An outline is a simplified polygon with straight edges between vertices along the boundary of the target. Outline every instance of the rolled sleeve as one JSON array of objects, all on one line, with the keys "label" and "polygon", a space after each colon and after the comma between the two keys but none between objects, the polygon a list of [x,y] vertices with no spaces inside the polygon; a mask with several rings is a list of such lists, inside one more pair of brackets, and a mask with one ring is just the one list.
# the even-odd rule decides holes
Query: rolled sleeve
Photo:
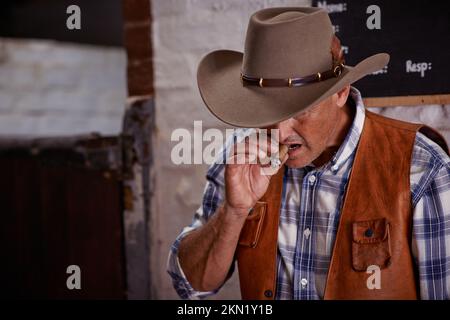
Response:
[{"label": "rolled sleeve", "polygon": [[189,282],[186,277],[180,265],[178,255],[179,245],[182,239],[186,236],[192,231],[197,228],[190,226],[185,228],[184,228],[182,232],[177,238],[173,244],[169,253],[167,264],[167,271],[171,277],[173,286],[180,298],[185,299],[193,300],[206,298],[207,297],[216,294],[219,290],[201,292],[203,291],[196,291]]},{"label": "rolled sleeve", "polygon": [[183,299],[202,299],[215,294],[219,291],[221,287],[213,291],[201,292],[203,291],[196,291],[188,281],[180,265],[178,255],[180,243],[188,234],[204,225],[215,212],[223,200],[223,166],[215,164],[208,170],[207,177],[208,181],[204,190],[202,206],[197,210],[191,224],[183,229],[174,242],[169,253],[167,265],[167,271],[172,279],[173,286],[179,296]]}]

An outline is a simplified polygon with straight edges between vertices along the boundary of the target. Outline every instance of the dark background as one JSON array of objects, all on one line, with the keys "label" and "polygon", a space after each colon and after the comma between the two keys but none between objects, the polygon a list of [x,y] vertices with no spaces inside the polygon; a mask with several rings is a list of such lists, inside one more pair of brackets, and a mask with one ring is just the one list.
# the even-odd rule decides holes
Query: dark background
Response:
[{"label": "dark background", "polygon": [[[2,0],[2,7],[0,11],[0,37],[29,38],[34,38],[49,39],[79,43],[113,46],[123,46],[123,32],[122,5],[121,0]],[[81,10],[81,30],[69,30],[66,26],[66,21],[70,14],[66,14],[66,9],[71,5],[78,5]]]}]

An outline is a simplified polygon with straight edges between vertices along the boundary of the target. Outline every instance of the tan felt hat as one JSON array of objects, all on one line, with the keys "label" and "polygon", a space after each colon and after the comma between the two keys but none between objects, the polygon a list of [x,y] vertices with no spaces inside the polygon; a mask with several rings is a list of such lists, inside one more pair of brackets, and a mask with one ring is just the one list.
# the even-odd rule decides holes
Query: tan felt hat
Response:
[{"label": "tan felt hat", "polygon": [[363,60],[353,67],[345,65],[343,61],[337,61],[333,58],[331,47],[334,36],[333,28],[327,12],[323,9],[310,7],[285,7],[260,10],[251,16],[247,30],[244,53],[228,50],[220,50],[209,53],[200,62],[197,74],[198,86],[203,100],[207,107],[217,118],[230,125],[240,127],[265,127],[287,119],[304,110],[315,105],[350,84],[371,73],[383,68],[389,61],[389,55],[385,53],[375,54]]}]

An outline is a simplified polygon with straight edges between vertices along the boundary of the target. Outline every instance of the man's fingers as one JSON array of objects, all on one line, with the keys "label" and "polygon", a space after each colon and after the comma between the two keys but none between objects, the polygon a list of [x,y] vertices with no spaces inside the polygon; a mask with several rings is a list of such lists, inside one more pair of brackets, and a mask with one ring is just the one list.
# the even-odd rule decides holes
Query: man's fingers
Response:
[{"label": "man's fingers", "polygon": [[271,176],[278,172],[279,169],[282,168],[285,163],[289,158],[288,150],[287,146],[282,146],[280,151],[278,155],[278,157],[282,157],[280,158],[272,159],[270,165],[261,167],[261,174],[264,175]]},{"label": "man's fingers", "polygon": [[257,155],[255,154],[244,153],[240,153],[238,154],[234,154],[227,158],[227,160],[226,164],[249,165],[255,164],[259,164],[258,162]]},{"label": "man's fingers", "polygon": [[238,143],[234,144],[229,153],[227,159],[227,163],[246,164],[253,164],[262,163],[261,160],[267,158],[267,154],[264,150],[258,149],[257,144],[252,144],[241,142],[243,143]]},{"label": "man's fingers", "polygon": [[[252,155],[249,159],[251,160],[250,164],[254,164],[258,163],[264,166],[273,165],[274,160],[276,163],[280,157],[281,149],[284,147],[279,148],[278,140],[266,135],[260,135],[256,133],[252,133],[252,134],[246,137],[241,139],[236,143],[232,146],[229,158],[241,154],[248,154]],[[245,164],[244,158],[240,156],[235,157],[239,164]]]}]

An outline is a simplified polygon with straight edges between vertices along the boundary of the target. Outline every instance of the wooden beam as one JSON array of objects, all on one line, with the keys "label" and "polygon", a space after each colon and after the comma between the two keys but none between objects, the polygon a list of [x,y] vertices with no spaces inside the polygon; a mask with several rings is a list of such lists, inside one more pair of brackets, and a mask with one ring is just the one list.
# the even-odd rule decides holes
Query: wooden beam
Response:
[{"label": "wooden beam", "polygon": [[405,106],[427,105],[430,104],[450,104],[450,94],[441,94],[439,95],[428,95],[406,96],[380,97],[372,98],[363,98],[366,107],[382,107]]}]

